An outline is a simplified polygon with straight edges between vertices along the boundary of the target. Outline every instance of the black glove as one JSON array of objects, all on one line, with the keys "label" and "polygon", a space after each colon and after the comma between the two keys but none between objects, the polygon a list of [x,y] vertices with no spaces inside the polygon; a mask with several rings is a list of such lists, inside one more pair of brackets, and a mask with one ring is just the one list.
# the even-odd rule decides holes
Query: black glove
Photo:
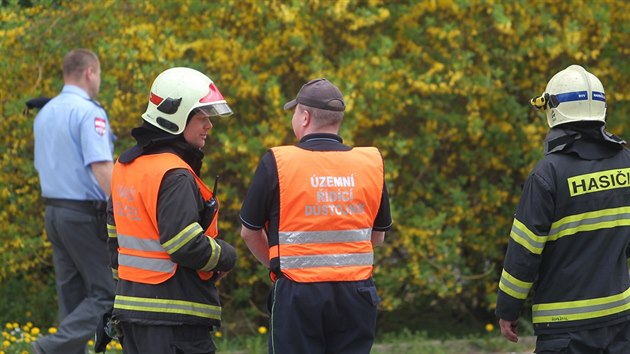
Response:
[{"label": "black glove", "polygon": [[120,340],[122,337],[122,332],[119,326],[119,321],[112,318],[112,312],[113,308],[110,308],[99,320],[96,330],[95,337],[94,349],[95,353],[104,353],[108,344],[114,339]]},{"label": "black glove", "polygon": [[111,318],[113,309],[109,309],[106,313],[101,316],[97,325],[95,336],[94,351],[97,353],[101,353],[105,352],[107,344],[111,342],[112,338],[107,334],[105,328],[107,324]]}]

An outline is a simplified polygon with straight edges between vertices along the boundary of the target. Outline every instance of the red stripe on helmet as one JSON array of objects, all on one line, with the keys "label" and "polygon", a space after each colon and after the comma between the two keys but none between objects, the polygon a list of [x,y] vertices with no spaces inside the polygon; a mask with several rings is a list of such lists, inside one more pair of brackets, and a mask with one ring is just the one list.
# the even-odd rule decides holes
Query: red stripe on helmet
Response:
[{"label": "red stripe on helmet", "polygon": [[207,95],[203,97],[198,101],[201,103],[210,103],[224,100],[224,98],[214,83],[209,84],[209,91]]},{"label": "red stripe on helmet", "polygon": [[163,101],[163,98],[162,98],[158,96],[152,92],[150,92],[150,102],[151,102],[157,106],[158,105]]}]

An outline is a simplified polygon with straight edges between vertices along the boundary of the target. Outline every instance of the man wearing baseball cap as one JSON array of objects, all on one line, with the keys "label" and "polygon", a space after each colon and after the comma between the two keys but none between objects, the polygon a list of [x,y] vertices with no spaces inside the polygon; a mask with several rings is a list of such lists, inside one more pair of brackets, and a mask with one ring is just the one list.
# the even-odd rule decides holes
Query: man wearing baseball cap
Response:
[{"label": "man wearing baseball cap", "polygon": [[346,106],[341,91],[327,79],[314,79],[302,86],[295,99],[285,104],[284,109],[293,111],[292,127],[299,144],[271,148],[261,159],[241,210],[242,236],[253,255],[269,269],[273,285],[269,302],[270,320],[269,353],[369,353],[374,339],[377,307],[379,300],[372,277],[374,258],[373,247],[383,243],[385,231],[389,230],[392,224],[388,196],[384,181],[384,165],[380,152],[375,147],[353,147],[346,145],[338,134]]}]

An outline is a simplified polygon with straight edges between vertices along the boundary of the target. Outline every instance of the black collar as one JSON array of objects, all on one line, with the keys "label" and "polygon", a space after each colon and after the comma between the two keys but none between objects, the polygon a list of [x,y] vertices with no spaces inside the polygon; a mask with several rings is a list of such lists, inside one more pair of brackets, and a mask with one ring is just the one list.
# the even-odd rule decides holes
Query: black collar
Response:
[{"label": "black collar", "polygon": [[[557,153],[574,154],[585,160],[597,160],[611,157],[617,154],[625,146],[625,141],[618,137],[606,131],[604,124],[589,124],[567,123],[550,129],[545,140],[545,154]],[[583,123],[592,123],[590,122],[580,122]]]},{"label": "black collar", "polygon": [[313,133],[311,134],[305,135],[300,141],[300,143],[315,141],[332,141],[340,143],[343,143],[343,139],[338,135],[329,133]]},{"label": "black collar", "polygon": [[174,135],[165,132],[145,122],[143,125],[132,130],[132,136],[137,140],[137,145],[122,153],[119,159],[122,164],[130,163],[138,157],[143,155],[154,154],[169,152],[174,153],[184,160],[193,170],[199,176],[204,154],[201,150],[187,143],[182,134]]}]

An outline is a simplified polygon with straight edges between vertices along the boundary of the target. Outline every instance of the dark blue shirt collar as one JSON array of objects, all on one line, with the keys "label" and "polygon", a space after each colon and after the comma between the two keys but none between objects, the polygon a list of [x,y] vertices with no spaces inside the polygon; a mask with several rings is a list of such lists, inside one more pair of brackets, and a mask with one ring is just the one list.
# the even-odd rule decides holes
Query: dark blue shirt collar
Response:
[{"label": "dark blue shirt collar", "polygon": [[343,139],[338,135],[329,133],[313,133],[311,134],[305,135],[300,141],[300,143],[315,141],[332,141],[340,143],[343,143]]}]

